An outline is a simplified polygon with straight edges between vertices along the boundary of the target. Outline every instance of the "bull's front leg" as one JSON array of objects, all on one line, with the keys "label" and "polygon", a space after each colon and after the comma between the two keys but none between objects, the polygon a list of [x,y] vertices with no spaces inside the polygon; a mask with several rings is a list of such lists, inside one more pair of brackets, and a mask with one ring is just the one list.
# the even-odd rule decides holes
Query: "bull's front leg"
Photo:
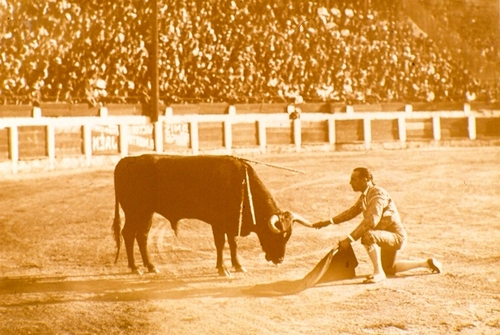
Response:
[{"label": "bull's front leg", "polygon": [[217,231],[212,225],[212,228],[217,255],[217,258],[216,267],[220,276],[229,276],[231,275],[229,271],[225,266],[224,263],[223,257],[223,253],[225,242],[225,236],[224,232]]},{"label": "bull's front leg", "polygon": [[238,257],[237,252],[237,245],[236,236],[229,236],[228,234],[228,241],[230,249],[231,259],[232,265],[235,269],[236,272],[247,272],[247,270],[241,264]]}]

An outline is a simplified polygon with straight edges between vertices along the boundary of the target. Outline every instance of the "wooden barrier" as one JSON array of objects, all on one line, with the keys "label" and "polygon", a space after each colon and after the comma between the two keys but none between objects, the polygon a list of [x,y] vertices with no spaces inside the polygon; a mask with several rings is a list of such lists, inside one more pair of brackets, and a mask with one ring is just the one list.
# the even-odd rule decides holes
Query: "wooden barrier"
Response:
[{"label": "wooden barrier", "polygon": [[299,119],[290,120],[287,113],[253,113],[235,114],[231,107],[231,114],[175,114],[175,110],[169,109],[167,114],[160,116],[158,122],[151,124],[147,116],[107,116],[106,112],[100,112],[101,116],[83,117],[18,117],[0,118],[0,168],[8,165],[13,173],[20,171],[20,162],[47,161],[48,170],[56,168],[60,160],[69,157],[75,157],[81,160],[84,166],[90,166],[97,157],[110,156],[119,157],[147,152],[187,154],[212,153],[223,153],[230,154],[241,149],[263,152],[273,148],[285,148],[289,151],[299,152],[306,146],[327,146],[333,150],[346,144],[361,145],[368,149],[376,143],[393,143],[396,147],[405,148],[410,142],[434,142],[454,140],[500,139],[500,114],[485,115],[478,113],[460,111],[442,112],[436,111],[414,112],[408,107],[405,111],[387,112],[354,112],[350,109],[350,113],[302,113]]}]

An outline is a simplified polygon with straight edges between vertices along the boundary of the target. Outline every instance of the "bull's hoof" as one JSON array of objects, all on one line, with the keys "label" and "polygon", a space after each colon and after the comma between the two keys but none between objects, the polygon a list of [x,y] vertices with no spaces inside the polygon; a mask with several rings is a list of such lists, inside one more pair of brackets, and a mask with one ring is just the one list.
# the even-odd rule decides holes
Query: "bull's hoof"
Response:
[{"label": "bull's hoof", "polygon": [[222,268],[218,268],[218,272],[219,276],[230,277],[231,275],[230,271],[228,270],[224,267]]},{"label": "bull's hoof", "polygon": [[134,274],[143,275],[143,271],[141,269],[137,268],[133,269],[132,270],[132,274]]},{"label": "bull's hoof", "polygon": [[247,271],[245,267],[240,265],[241,266],[236,266],[234,267],[236,272],[246,273]]},{"label": "bull's hoof", "polygon": [[157,274],[161,272],[153,265],[149,265],[151,266],[148,266],[148,269],[149,273],[153,273]]}]

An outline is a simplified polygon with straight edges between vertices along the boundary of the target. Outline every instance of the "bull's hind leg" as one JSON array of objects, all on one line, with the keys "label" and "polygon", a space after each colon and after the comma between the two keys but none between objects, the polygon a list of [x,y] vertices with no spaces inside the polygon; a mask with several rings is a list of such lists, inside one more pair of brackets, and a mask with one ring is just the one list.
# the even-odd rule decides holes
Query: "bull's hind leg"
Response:
[{"label": "bull's hind leg", "polygon": [[231,258],[232,266],[235,268],[236,272],[246,272],[246,269],[240,264],[239,259],[237,253],[237,245],[236,236],[229,236],[228,234],[228,242],[230,249]]},{"label": "bull's hind leg", "polygon": [[223,257],[223,253],[225,242],[225,234],[222,232],[216,231],[212,226],[213,235],[217,253],[217,260],[216,267],[220,276],[229,276],[231,275],[229,271],[225,266],[224,264]]},{"label": "bull's hind leg", "polygon": [[129,267],[132,271],[134,273],[142,274],[142,270],[138,269],[135,263],[134,250],[134,246],[136,234],[136,221],[132,220],[127,215],[124,227],[122,231],[123,236],[127,254],[128,264]]},{"label": "bull's hind leg", "polygon": [[148,236],[152,223],[152,219],[153,213],[148,218],[140,221],[139,228],[137,232],[136,237],[144,266],[147,267],[150,273],[157,273],[159,272],[155,266],[151,263],[150,258],[148,247]]}]

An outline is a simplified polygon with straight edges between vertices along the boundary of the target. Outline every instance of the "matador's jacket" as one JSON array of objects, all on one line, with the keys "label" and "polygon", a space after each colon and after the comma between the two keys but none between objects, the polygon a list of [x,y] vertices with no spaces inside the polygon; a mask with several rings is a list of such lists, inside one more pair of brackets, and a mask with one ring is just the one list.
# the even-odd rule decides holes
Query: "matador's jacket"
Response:
[{"label": "matador's jacket", "polygon": [[394,202],[386,190],[378,186],[373,185],[368,187],[361,195],[355,204],[350,208],[331,219],[336,224],[351,220],[363,212],[363,219],[359,225],[350,234],[355,241],[371,230],[382,230],[393,231],[403,229],[399,213]]}]

